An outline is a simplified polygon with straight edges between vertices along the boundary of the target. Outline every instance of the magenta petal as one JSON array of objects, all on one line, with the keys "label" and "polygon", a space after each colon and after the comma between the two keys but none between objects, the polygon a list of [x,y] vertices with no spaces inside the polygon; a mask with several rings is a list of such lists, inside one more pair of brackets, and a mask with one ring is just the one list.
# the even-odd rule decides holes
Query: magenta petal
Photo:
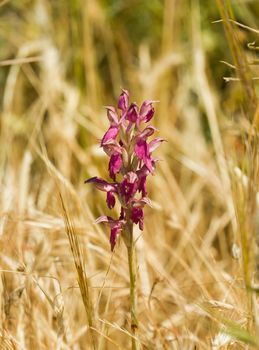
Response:
[{"label": "magenta petal", "polygon": [[107,106],[105,107],[107,110],[107,116],[110,122],[111,126],[116,126],[120,123],[119,122],[118,116],[116,110],[113,106]]},{"label": "magenta petal", "polygon": [[122,206],[121,209],[119,220],[124,220],[125,218],[125,214],[126,216],[124,208]]},{"label": "magenta petal", "polygon": [[148,206],[152,207],[152,205],[151,200],[147,197],[142,197],[142,198],[135,202],[135,206],[138,207],[142,207],[143,209],[144,205],[148,205]]},{"label": "magenta petal", "polygon": [[147,157],[148,153],[148,146],[145,140],[139,139],[138,140],[136,143],[135,148],[135,152],[138,158],[142,160],[143,160]]},{"label": "magenta petal", "polygon": [[104,144],[112,140],[115,140],[119,132],[119,127],[117,126],[111,126],[108,130],[104,135],[101,141],[101,146],[102,146],[106,145]]},{"label": "magenta petal", "polygon": [[131,218],[134,223],[138,223],[141,218],[143,218],[144,215],[143,212],[142,208],[133,208],[131,214]]},{"label": "magenta petal", "polygon": [[119,220],[114,220],[112,217],[103,215],[104,216],[101,216],[95,220],[96,225],[97,224],[102,223],[106,224],[111,228],[113,228],[119,225],[121,228],[122,224]]},{"label": "magenta petal", "polygon": [[156,158],[152,158],[151,160],[152,168],[151,170],[147,168],[148,167],[144,164],[139,170],[138,169],[136,173],[139,179],[144,176],[147,176],[154,171],[155,165],[157,161],[158,161],[160,160]]},{"label": "magenta petal", "polygon": [[109,168],[109,174],[111,178],[115,181],[115,174],[117,174],[120,170],[122,166],[123,163],[121,154],[117,153],[115,153],[111,155],[108,168]]},{"label": "magenta petal", "polygon": [[151,173],[150,172],[146,166],[147,165],[144,165],[136,172],[139,179],[143,177],[143,176],[147,176]]},{"label": "magenta petal", "polygon": [[153,116],[155,112],[153,105],[152,106],[153,101],[147,100],[145,101],[144,101],[140,109],[140,119],[145,122],[146,122],[150,121]]},{"label": "magenta petal", "polygon": [[133,199],[131,203],[133,209],[134,208],[139,208],[143,209],[145,205],[149,205],[151,208],[152,206],[151,200],[147,197],[143,197],[140,199]]},{"label": "magenta petal", "polygon": [[133,197],[137,191],[138,187],[138,178],[135,172],[129,172],[124,178],[120,186],[120,190],[121,194],[127,204],[132,197],[133,199]]},{"label": "magenta petal", "polygon": [[141,178],[140,176],[138,187],[139,192],[141,192],[143,197],[145,197],[147,195],[146,180],[146,176],[142,176]]},{"label": "magenta petal", "polygon": [[122,222],[118,220],[115,220],[108,216],[100,216],[95,222],[96,224],[100,223],[104,223],[109,225],[111,229],[110,239],[111,249],[113,251],[115,246],[118,234],[121,232],[122,228]]},{"label": "magenta petal", "polygon": [[158,147],[159,147],[161,143],[165,141],[164,139],[160,138],[156,138],[150,142],[149,145],[149,151],[152,152]]},{"label": "magenta petal", "polygon": [[129,101],[129,94],[127,90],[122,90],[122,92],[119,98],[118,103],[118,108],[124,112],[127,110]]},{"label": "magenta petal", "polygon": [[95,224],[104,223],[109,223],[111,219],[112,221],[113,219],[111,217],[103,215],[103,216],[98,217],[95,221]]},{"label": "magenta petal", "polygon": [[117,190],[115,184],[111,184],[104,180],[100,178],[96,177],[92,177],[84,182],[85,183],[93,183],[97,189],[98,189],[105,192],[109,192],[111,191],[116,192]]},{"label": "magenta petal", "polygon": [[117,237],[119,234],[121,230],[121,226],[119,224],[115,226],[111,229],[110,239],[111,249],[111,251],[113,251],[116,244],[117,238]]},{"label": "magenta petal", "polygon": [[142,208],[138,207],[134,208],[133,207],[131,214],[131,219],[135,224],[139,224],[139,227],[142,231],[143,229],[143,225],[144,213]]},{"label": "magenta petal", "polygon": [[135,123],[137,120],[139,116],[138,111],[138,106],[134,103],[132,103],[129,108],[127,112],[126,117],[125,119],[130,121],[131,123]]},{"label": "magenta petal", "polygon": [[153,173],[154,168],[153,167],[153,163],[151,158],[150,157],[149,155],[148,157],[144,159],[144,162],[149,171]]},{"label": "magenta petal", "polygon": [[125,177],[128,183],[136,183],[136,182],[138,178],[135,172],[131,171],[127,173]]},{"label": "magenta petal", "polygon": [[107,142],[102,146],[105,153],[110,157],[115,153],[121,154],[122,153],[122,149],[119,143],[115,140],[111,140]]},{"label": "magenta petal", "polygon": [[149,137],[154,134],[154,133],[157,129],[153,126],[149,125],[151,126],[146,127],[139,135],[138,133],[138,138],[144,139],[145,140]]},{"label": "magenta petal", "polygon": [[112,209],[115,205],[115,201],[116,203],[115,197],[113,193],[114,192],[107,192],[107,196],[106,201],[109,209]]},{"label": "magenta petal", "polygon": [[153,170],[152,159],[151,161],[148,145],[146,141],[141,139],[138,139],[135,146],[135,153],[139,159],[144,161],[144,163],[150,172],[154,171]]}]

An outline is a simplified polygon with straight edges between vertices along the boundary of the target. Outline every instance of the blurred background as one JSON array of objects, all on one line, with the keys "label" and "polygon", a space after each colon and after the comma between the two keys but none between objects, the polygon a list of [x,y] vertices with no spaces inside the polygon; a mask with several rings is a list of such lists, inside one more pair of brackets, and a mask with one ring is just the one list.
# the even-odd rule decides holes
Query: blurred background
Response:
[{"label": "blurred background", "polygon": [[123,244],[119,244],[114,255],[110,253],[107,229],[93,224],[94,218],[107,213],[104,195],[83,184],[86,178],[98,175],[107,179],[107,158],[98,145],[108,126],[104,105],[115,105],[122,88],[129,90],[131,99],[139,104],[145,99],[158,100],[153,124],[159,129],[159,135],[169,141],[161,146],[157,154],[160,159],[155,175],[147,185],[154,208],[146,208],[145,230],[138,243],[140,337],[143,349],[243,349],[258,348],[259,331],[257,296],[258,262],[256,239],[258,232],[258,129],[259,125],[258,86],[259,0],[154,0],[150,1],[134,0],[0,0],[0,102],[1,108],[0,131],[0,266],[1,318],[0,325],[1,349],[94,349],[87,326],[88,310],[77,283],[76,257],[70,246],[63,218],[62,200],[66,207],[65,212],[73,224],[91,296],[94,334],[98,349],[127,349],[130,343],[127,261]]}]

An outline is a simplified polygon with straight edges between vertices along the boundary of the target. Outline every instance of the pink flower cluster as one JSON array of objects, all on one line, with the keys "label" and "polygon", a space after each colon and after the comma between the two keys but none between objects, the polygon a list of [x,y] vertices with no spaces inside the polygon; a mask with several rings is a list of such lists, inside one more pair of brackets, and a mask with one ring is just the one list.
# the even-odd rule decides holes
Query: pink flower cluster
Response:
[{"label": "pink flower cluster", "polygon": [[152,157],[152,153],[164,140],[160,138],[155,138],[148,143],[148,138],[153,135],[156,130],[152,125],[146,125],[152,118],[155,112],[153,105],[153,101],[147,100],[143,102],[140,108],[134,103],[129,104],[129,92],[123,89],[118,101],[118,109],[121,111],[118,113],[115,108],[110,106],[106,107],[110,126],[101,141],[101,146],[110,159],[108,167],[109,175],[113,182],[109,182],[97,177],[93,177],[85,181],[85,183],[93,183],[96,188],[107,193],[106,200],[108,208],[111,209],[116,205],[116,198],[120,202],[121,210],[119,219],[114,219],[109,216],[101,216],[95,221],[98,223],[106,223],[111,228],[110,240],[111,248],[112,252],[116,243],[117,237],[124,229],[128,225],[133,223],[138,224],[140,229],[143,230],[144,220],[144,214],[143,210],[144,206],[150,202],[147,196],[146,181],[148,175],[153,173],[156,160]]}]

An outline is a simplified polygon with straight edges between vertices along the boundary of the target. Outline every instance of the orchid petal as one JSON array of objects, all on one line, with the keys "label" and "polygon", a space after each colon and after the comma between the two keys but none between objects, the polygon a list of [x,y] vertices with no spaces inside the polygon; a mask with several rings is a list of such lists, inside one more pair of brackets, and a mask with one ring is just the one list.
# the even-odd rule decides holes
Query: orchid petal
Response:
[{"label": "orchid petal", "polygon": [[131,219],[135,224],[139,224],[139,227],[142,231],[143,229],[143,225],[144,213],[142,208],[138,207],[134,208],[133,207],[131,214]]},{"label": "orchid petal", "polygon": [[104,223],[109,223],[112,218],[108,216],[103,215],[99,217],[94,221],[95,224]]},{"label": "orchid petal", "polygon": [[109,191],[115,192],[117,191],[117,187],[116,184],[111,184],[104,180],[100,178],[96,177],[92,177],[84,182],[85,183],[93,183],[97,189],[98,189],[105,192],[111,192]]},{"label": "orchid petal", "polygon": [[107,110],[107,116],[110,122],[111,126],[117,126],[119,124],[119,120],[118,115],[115,108],[112,106],[105,106],[105,107]]},{"label": "orchid petal", "polygon": [[121,231],[122,229],[120,225],[118,225],[116,226],[111,229],[110,238],[111,251],[113,252],[117,241],[117,237]]},{"label": "orchid petal", "polygon": [[133,197],[137,191],[138,187],[138,179],[137,174],[133,172],[129,172],[124,178],[124,179],[120,185],[120,190],[121,194],[124,199],[127,204],[132,197],[133,199]]},{"label": "orchid petal", "polygon": [[119,132],[119,127],[117,126],[111,126],[104,135],[101,141],[101,146],[103,146],[108,142],[111,140],[115,140]]},{"label": "orchid petal", "polygon": [[110,157],[115,153],[121,154],[122,152],[122,148],[119,143],[115,140],[109,140],[102,146],[105,153]]},{"label": "orchid petal", "polygon": [[150,157],[150,154],[148,145],[146,141],[141,139],[138,139],[135,146],[135,152],[137,156],[139,159],[144,161],[144,163],[150,172],[154,171],[153,170],[152,161]]},{"label": "orchid petal", "polygon": [[109,209],[110,209],[114,208],[116,201],[115,197],[113,193],[114,192],[107,192],[106,202]]},{"label": "orchid petal", "polygon": [[156,131],[158,130],[153,126],[149,125],[151,126],[146,127],[143,131],[138,134],[138,138],[144,139],[145,140],[149,137],[154,134],[155,130]]},{"label": "orchid petal", "polygon": [[115,174],[119,172],[121,168],[123,163],[121,154],[117,153],[113,153],[115,154],[112,154],[110,159],[108,169],[109,167],[109,174],[111,178],[115,181]]},{"label": "orchid petal", "polygon": [[129,94],[127,90],[122,89],[122,92],[119,98],[118,103],[118,108],[124,112],[127,110],[129,101]]},{"label": "orchid petal", "polygon": [[142,198],[138,200],[134,200],[132,203],[132,206],[133,208],[138,207],[142,208],[146,205],[151,206],[149,207],[153,207],[152,204],[151,200],[147,197],[142,197]]},{"label": "orchid petal", "polygon": [[139,179],[138,188],[139,192],[142,192],[142,196],[146,196],[147,194],[146,181],[146,177],[148,176],[141,176]]},{"label": "orchid petal", "polygon": [[159,147],[161,143],[165,141],[163,138],[156,138],[150,142],[149,145],[149,151],[152,152],[157,148]]},{"label": "orchid petal", "polygon": [[138,105],[137,107],[136,103],[132,103],[129,108],[126,115],[125,119],[131,121],[129,122],[135,123],[137,120],[139,116],[138,109]]},{"label": "orchid petal", "polygon": [[140,120],[146,122],[150,121],[152,118],[155,112],[153,105],[152,104],[156,101],[149,100],[145,100],[147,101],[144,101],[140,109]]}]

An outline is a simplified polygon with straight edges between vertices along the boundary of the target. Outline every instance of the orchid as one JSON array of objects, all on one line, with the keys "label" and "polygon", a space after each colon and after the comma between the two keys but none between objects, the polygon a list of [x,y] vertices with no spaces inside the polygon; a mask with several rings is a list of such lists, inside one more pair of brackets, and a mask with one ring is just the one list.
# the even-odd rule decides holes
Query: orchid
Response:
[{"label": "orchid", "polygon": [[[119,113],[113,106],[107,106],[107,116],[110,125],[108,129],[101,140],[101,146],[109,158],[108,169],[109,176],[113,182],[108,182],[97,177],[92,177],[84,182],[94,184],[97,189],[106,192],[106,202],[109,209],[114,208],[117,199],[121,206],[121,214],[118,220],[104,215],[95,222],[108,224],[111,230],[110,237],[111,250],[113,251],[115,247],[118,235],[123,233],[131,224],[138,224],[140,229],[143,230],[144,224],[144,207],[148,202],[146,182],[148,174],[154,174],[156,160],[152,158],[152,153],[164,140],[161,138],[156,138],[149,142],[148,139],[155,133],[156,128],[150,125],[145,125],[153,118],[155,111],[153,105],[155,101],[147,100],[143,102],[140,108],[135,102],[129,104],[129,94],[127,90],[123,90],[118,100],[118,104]],[[120,175],[120,181],[117,179]]]},{"label": "orchid", "polygon": [[129,103],[129,92],[123,89],[117,104],[119,111],[116,111],[115,107],[107,106],[107,116],[110,125],[101,140],[101,146],[109,158],[108,167],[108,172],[109,176],[112,181],[107,181],[98,177],[93,177],[85,181],[85,183],[92,183],[97,189],[106,193],[106,202],[109,209],[114,209],[116,202],[120,204],[120,215],[118,219],[103,215],[96,220],[96,223],[102,223],[107,225],[110,229],[110,241],[111,251],[114,251],[119,236],[122,236],[124,242],[127,248],[128,254],[129,273],[130,281],[130,299],[132,342],[132,350],[138,350],[137,330],[138,326],[137,311],[137,290],[136,285],[137,273],[135,247],[133,235],[133,226],[138,225],[140,230],[144,230],[144,208],[146,204],[150,205],[150,200],[147,195],[147,178],[150,174],[154,175],[155,167],[157,159],[153,158],[152,153],[164,140],[161,138],[155,138],[150,141],[149,138],[157,131],[155,127],[147,124],[153,117],[155,112],[153,105],[155,101],[147,100],[143,102],[140,108],[135,102]]}]

